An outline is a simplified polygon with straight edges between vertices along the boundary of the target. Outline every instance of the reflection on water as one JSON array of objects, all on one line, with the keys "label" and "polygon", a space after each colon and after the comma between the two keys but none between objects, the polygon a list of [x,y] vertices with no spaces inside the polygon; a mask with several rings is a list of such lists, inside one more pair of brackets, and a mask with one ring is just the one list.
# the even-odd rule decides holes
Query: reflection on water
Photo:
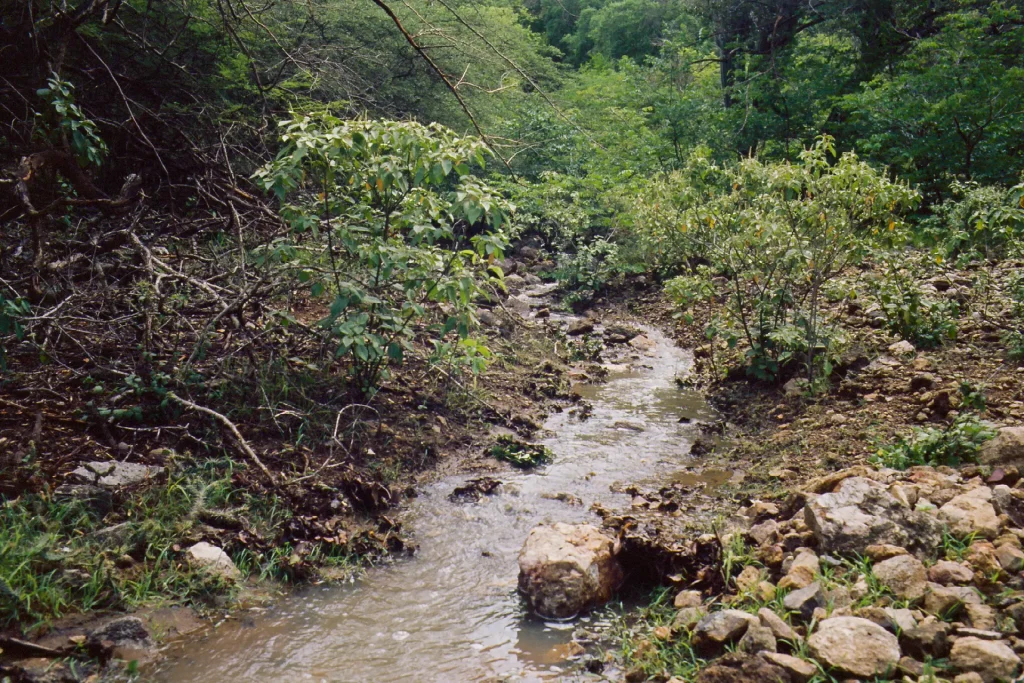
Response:
[{"label": "reflection on water", "polygon": [[[648,333],[655,346],[641,359],[642,366],[615,370],[606,384],[577,388],[594,407],[590,418],[581,422],[567,411],[552,416],[544,426],[553,435],[542,441],[555,452],[555,463],[535,473],[510,472],[500,478],[507,484],[500,493],[473,504],[451,503],[446,496],[465,478],[451,478],[433,485],[412,503],[405,516],[421,547],[415,558],[370,571],[353,585],[311,588],[286,598],[245,625],[229,621],[200,641],[190,642],[162,667],[157,679],[167,682],[280,681],[445,681],[545,680],[555,678],[578,649],[570,640],[572,624],[548,624],[525,613],[516,589],[518,553],[531,527],[543,522],[597,520],[588,509],[595,501],[609,507],[629,505],[629,497],[611,490],[616,481],[635,482],[656,475],[667,477],[689,462],[687,454],[695,427],[680,422],[680,418],[699,420],[714,417],[696,393],[678,388],[673,378],[688,371],[691,358],[654,330]],[[571,506],[553,496],[564,492],[581,498],[583,506]]]}]

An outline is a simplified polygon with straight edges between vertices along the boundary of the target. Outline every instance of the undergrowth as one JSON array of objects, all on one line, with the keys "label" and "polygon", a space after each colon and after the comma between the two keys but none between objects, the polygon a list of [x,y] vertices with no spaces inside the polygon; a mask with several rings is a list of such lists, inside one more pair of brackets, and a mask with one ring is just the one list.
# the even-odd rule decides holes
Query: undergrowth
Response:
[{"label": "undergrowth", "polygon": [[953,423],[944,429],[926,428],[917,428],[909,435],[900,439],[895,443],[881,447],[872,458],[873,462],[882,466],[900,470],[904,470],[912,466],[924,465],[939,466],[943,465],[954,467],[966,462],[974,462],[981,447],[985,442],[995,436],[995,431],[979,421],[974,414],[964,413],[956,418]]}]

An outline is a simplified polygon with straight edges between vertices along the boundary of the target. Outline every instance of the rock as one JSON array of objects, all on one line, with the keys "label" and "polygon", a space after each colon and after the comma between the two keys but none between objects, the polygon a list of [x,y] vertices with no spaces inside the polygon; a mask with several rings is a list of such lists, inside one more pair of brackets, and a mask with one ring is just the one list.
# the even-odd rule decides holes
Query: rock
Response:
[{"label": "rock", "polygon": [[974,578],[974,572],[968,567],[961,563],[945,560],[941,560],[928,569],[928,577],[929,581],[946,586],[954,584],[968,584],[972,582]]},{"label": "rock", "polygon": [[163,472],[165,468],[161,467],[114,461],[93,461],[84,463],[73,471],[71,475],[83,482],[110,488],[115,488],[140,483],[156,476]]},{"label": "rock", "polygon": [[1021,661],[1018,655],[1004,641],[990,641],[972,637],[962,637],[955,641],[950,653],[950,663],[955,670],[962,672],[977,672],[985,683],[995,683],[999,681],[1012,681],[1020,668]]},{"label": "rock", "polygon": [[899,609],[887,607],[882,609],[891,622],[895,627],[897,633],[900,633],[917,627],[917,621],[912,610],[904,608]]},{"label": "rock", "polygon": [[975,672],[970,672],[966,673],[960,674],[953,679],[954,683],[985,683],[985,682],[981,675]]},{"label": "rock", "polygon": [[592,525],[557,523],[551,526],[538,526],[531,531],[519,556],[519,587],[532,608],[541,616],[556,618],[567,618],[607,601],[622,582],[623,574],[617,558],[619,546],[615,540],[605,535]]},{"label": "rock", "polygon": [[707,616],[707,611],[703,607],[697,606],[681,608],[674,617],[672,625],[673,629],[679,629],[692,630],[697,623]]},{"label": "rock", "polygon": [[779,525],[777,521],[773,520],[769,520],[753,526],[746,532],[756,546],[761,546],[774,540],[778,534]]},{"label": "rock", "polygon": [[594,324],[590,320],[584,319],[577,319],[570,323],[567,329],[566,334],[570,336],[577,336],[594,332]]},{"label": "rock", "polygon": [[69,503],[73,501],[78,502],[97,513],[101,517],[106,515],[112,508],[113,500],[111,492],[101,487],[90,484],[76,484],[66,483],[57,487],[52,494],[55,502]]},{"label": "rock", "polygon": [[926,586],[924,598],[924,607],[925,611],[943,618],[951,616],[966,603],[980,604],[982,601],[978,594],[972,589],[967,587],[945,586],[929,582]]},{"label": "rock", "polygon": [[915,557],[908,555],[903,555],[890,558],[874,565],[873,570],[875,577],[898,597],[908,600],[916,600],[923,597],[927,580],[927,571],[924,565]]},{"label": "rock", "polygon": [[807,641],[812,656],[829,668],[846,675],[863,678],[881,676],[893,670],[901,656],[899,645],[895,636],[871,621],[856,617],[841,616],[824,619]]},{"label": "rock", "polygon": [[738,590],[742,592],[747,592],[757,587],[761,579],[761,573],[759,569],[752,565],[747,565],[735,579],[735,583]]},{"label": "rock", "polygon": [[950,644],[948,636],[950,628],[949,624],[930,617],[913,628],[902,631],[899,637],[899,642],[905,654],[920,660],[929,658],[936,659],[945,658],[949,652]]},{"label": "rock", "polygon": [[1018,548],[1008,543],[999,546],[996,550],[996,557],[1001,567],[1008,573],[1016,573],[1024,569],[1024,553]]},{"label": "rock", "polygon": [[229,556],[220,548],[204,541],[191,546],[187,551],[191,563],[198,568],[228,580],[236,580],[241,578],[241,574]]},{"label": "rock", "polygon": [[794,648],[798,647],[804,639],[780,617],[771,610],[767,608],[761,608],[758,612],[758,617],[762,626],[769,628],[772,632],[777,641],[784,641]]},{"label": "rock", "polygon": [[923,675],[924,671],[924,664],[910,657],[905,656],[900,658],[899,662],[897,664],[897,670],[907,676],[917,677]]},{"label": "rock", "polygon": [[888,351],[892,354],[898,356],[915,354],[916,350],[913,344],[906,340],[902,340],[892,344],[888,347]]},{"label": "rock", "polygon": [[760,656],[772,664],[786,671],[789,675],[793,683],[805,683],[815,676],[818,672],[817,668],[814,664],[790,655],[772,652],[761,652]]},{"label": "rock", "polygon": [[997,614],[996,609],[988,605],[973,602],[964,604],[964,611],[968,621],[974,629],[987,630],[991,630],[996,628],[997,624]]},{"label": "rock", "polygon": [[790,397],[798,397],[802,395],[807,388],[807,380],[800,378],[792,378],[783,385],[783,391],[785,396]]},{"label": "rock", "polygon": [[634,337],[628,342],[629,346],[644,352],[650,351],[656,347],[656,342],[645,335],[640,334]]},{"label": "rock", "polygon": [[797,554],[782,580],[780,580],[778,586],[780,590],[786,590],[794,588],[801,589],[811,585],[820,571],[820,560],[814,552],[804,549]]},{"label": "rock", "polygon": [[527,273],[523,278],[526,284],[532,286],[543,284],[543,280],[538,276],[532,273]]},{"label": "rock", "polygon": [[863,554],[869,545],[887,544],[904,547],[920,558],[933,556],[941,545],[942,527],[940,523],[925,513],[913,511],[902,505],[880,484],[863,477],[852,477],[842,481],[834,492],[821,495],[806,504],[805,519],[818,542],[820,551],[845,555]]},{"label": "rock", "polygon": [[1000,565],[996,556],[996,549],[992,544],[986,541],[975,541],[969,547],[965,557],[966,562],[974,569],[976,575],[981,574],[982,576],[989,577],[1000,573],[1001,569]]},{"label": "rock", "polygon": [[712,654],[718,652],[724,645],[737,641],[751,625],[759,626],[759,620],[749,613],[737,610],[727,609],[710,614],[699,621],[694,630],[694,643],[701,652]]},{"label": "rock", "polygon": [[874,562],[880,562],[898,556],[905,556],[909,554],[907,550],[903,547],[886,544],[876,544],[868,546],[865,550],[865,555]]},{"label": "rock", "polygon": [[913,376],[910,381],[910,388],[911,392],[921,391],[923,389],[929,389],[933,387],[937,380],[936,376],[931,373],[924,372]]},{"label": "rock", "polygon": [[509,274],[504,276],[504,282],[507,290],[513,294],[517,294],[521,292],[525,284],[524,278],[517,274]]},{"label": "rock", "polygon": [[955,497],[939,508],[939,518],[949,525],[951,533],[962,538],[974,533],[981,537],[990,539],[998,536],[1001,526],[1001,522],[992,504],[992,490],[986,486],[979,486]]},{"label": "rock", "polygon": [[808,621],[813,615],[815,609],[826,606],[826,596],[819,582],[814,582],[806,587],[789,593],[783,600],[784,607],[789,611],[797,613],[803,621]]},{"label": "rock", "polygon": [[133,616],[125,616],[111,620],[91,631],[88,635],[87,641],[96,644],[107,641],[118,647],[151,647],[153,643],[149,633],[141,619]]},{"label": "rock", "polygon": [[689,607],[697,607],[701,606],[703,601],[701,592],[694,590],[685,590],[678,593],[674,600],[674,607],[678,609]]},{"label": "rock", "polygon": [[775,636],[770,628],[758,625],[750,625],[739,641],[737,647],[739,651],[755,654],[765,651],[768,652],[774,652],[777,646]]},{"label": "rock", "polygon": [[755,656],[744,653],[731,653],[722,657],[701,672],[695,679],[695,683],[791,683],[792,680],[786,670],[759,656]]},{"label": "rock", "polygon": [[1015,426],[1000,428],[994,438],[983,444],[979,452],[979,462],[986,465],[1013,465],[1019,468],[1024,466],[1024,426]]}]

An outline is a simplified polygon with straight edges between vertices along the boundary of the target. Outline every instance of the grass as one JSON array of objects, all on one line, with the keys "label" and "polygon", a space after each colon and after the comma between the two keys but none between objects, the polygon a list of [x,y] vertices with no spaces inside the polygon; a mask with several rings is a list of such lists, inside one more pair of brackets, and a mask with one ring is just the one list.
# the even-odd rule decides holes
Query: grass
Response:
[{"label": "grass", "polygon": [[995,436],[995,431],[982,423],[972,413],[965,413],[958,416],[951,425],[944,429],[916,429],[909,435],[900,439],[895,443],[881,447],[872,459],[878,465],[900,470],[905,470],[915,465],[948,466],[955,467],[966,462],[974,462],[981,447],[985,442]]},{"label": "grass", "polygon": [[[241,524],[253,538],[273,538],[289,515],[274,497],[255,497],[231,484],[236,464],[228,459],[199,462],[188,460],[171,463],[169,480],[137,491],[116,492],[109,512],[81,500],[58,500],[47,492],[28,494],[0,504],[0,626],[20,625],[26,632],[71,612],[130,608],[158,601],[176,603],[208,604],[214,597],[232,593],[235,588],[216,577],[191,570],[181,556],[181,544],[200,523]],[[287,564],[280,556],[291,556],[291,548],[282,545],[262,552],[231,547],[242,571],[275,578],[287,578]]]}]

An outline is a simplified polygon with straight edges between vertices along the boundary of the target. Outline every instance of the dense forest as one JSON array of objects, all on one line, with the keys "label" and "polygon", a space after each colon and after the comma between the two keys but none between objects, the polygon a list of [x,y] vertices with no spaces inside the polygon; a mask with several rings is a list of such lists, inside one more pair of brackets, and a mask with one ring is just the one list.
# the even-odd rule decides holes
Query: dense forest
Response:
[{"label": "dense forest", "polygon": [[[656,293],[711,359],[713,381],[738,381],[759,392],[792,387],[811,403],[836,392],[856,337],[837,306],[920,350],[949,348],[977,310],[924,283],[940,271],[984,272],[1007,314],[991,331],[992,355],[1010,364],[1024,360],[1024,280],[1014,271],[1024,247],[1024,7],[1018,0],[202,0],[0,0],[0,626],[24,636],[68,612],[132,608],[158,597],[209,604],[226,580],[187,570],[181,547],[208,540],[223,546],[244,575],[299,581],[403,547],[402,533],[387,516],[408,473],[437,464],[446,444],[426,415],[445,414],[466,444],[482,422],[530,425],[513,414],[534,402],[526,391],[519,408],[496,408],[501,374],[538,363],[518,326],[495,322],[531,261],[542,280],[556,283],[563,310],[580,312],[636,288]],[[138,464],[144,477],[109,491],[95,467],[108,460]],[[588,360],[595,351],[574,336],[569,360]],[[982,428],[965,412],[956,427],[976,436]],[[564,391],[528,381],[542,399]],[[75,471],[96,474],[91,484],[68,482]],[[901,464],[940,464],[919,453]]]}]

